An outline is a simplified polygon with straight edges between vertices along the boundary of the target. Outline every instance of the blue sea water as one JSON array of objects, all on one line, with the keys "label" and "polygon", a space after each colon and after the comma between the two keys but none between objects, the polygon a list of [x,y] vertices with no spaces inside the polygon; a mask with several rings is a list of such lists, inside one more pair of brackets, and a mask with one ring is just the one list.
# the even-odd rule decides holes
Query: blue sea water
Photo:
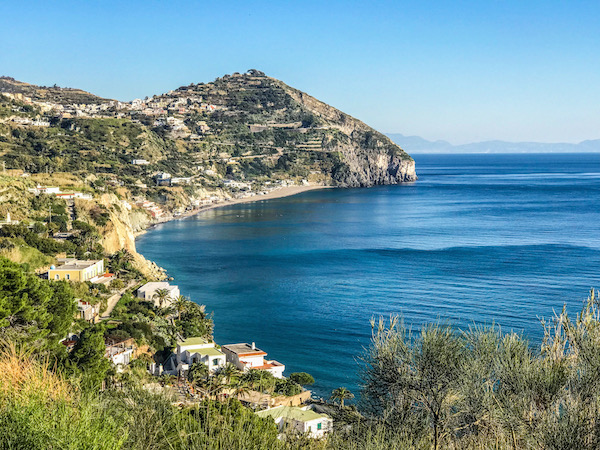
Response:
[{"label": "blue sea water", "polygon": [[370,318],[400,313],[413,328],[437,320],[448,320],[460,327],[494,322],[506,330],[522,332],[536,344],[542,337],[541,317],[549,317],[566,303],[570,312],[578,312],[591,287],[600,287],[600,154],[526,155],[415,155],[419,181],[413,184],[365,189],[337,189],[313,191],[286,198],[232,206],[208,211],[189,219],[163,224],[138,239],[138,251],[168,270],[184,293],[214,312],[215,340],[220,344],[254,341],[273,358],[286,364],[286,373],[305,371],[316,377],[315,394],[325,396],[340,385],[358,393],[360,360],[371,334]]}]

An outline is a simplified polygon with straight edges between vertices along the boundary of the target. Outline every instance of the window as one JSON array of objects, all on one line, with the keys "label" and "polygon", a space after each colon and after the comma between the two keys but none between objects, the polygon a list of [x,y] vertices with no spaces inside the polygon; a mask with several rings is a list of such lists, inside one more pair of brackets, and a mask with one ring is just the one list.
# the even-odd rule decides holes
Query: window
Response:
[{"label": "window", "polygon": [[59,274],[56,274],[55,276],[55,280],[59,280]]},{"label": "window", "polygon": [[317,430],[321,430],[322,428],[322,423],[318,423],[317,426]]},{"label": "window", "polygon": [[216,366],[219,364],[219,360],[217,359],[213,359],[213,365]]},{"label": "window", "polygon": [[66,274],[66,279],[69,280],[70,280],[70,274]]}]

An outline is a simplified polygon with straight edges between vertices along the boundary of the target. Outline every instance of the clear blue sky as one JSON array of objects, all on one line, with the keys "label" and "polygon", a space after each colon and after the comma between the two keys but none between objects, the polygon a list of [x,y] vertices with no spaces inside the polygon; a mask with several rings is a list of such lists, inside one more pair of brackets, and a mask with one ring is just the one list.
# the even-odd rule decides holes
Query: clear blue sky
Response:
[{"label": "clear blue sky", "polygon": [[600,138],[600,2],[507,0],[503,1],[318,1],[108,1],[43,1],[1,2],[0,7],[0,73],[36,84],[78,87],[106,97],[128,100],[169,90],[184,84],[210,81],[223,74],[255,68],[307,92],[385,132],[396,132],[459,143],[491,139],[575,142]]}]

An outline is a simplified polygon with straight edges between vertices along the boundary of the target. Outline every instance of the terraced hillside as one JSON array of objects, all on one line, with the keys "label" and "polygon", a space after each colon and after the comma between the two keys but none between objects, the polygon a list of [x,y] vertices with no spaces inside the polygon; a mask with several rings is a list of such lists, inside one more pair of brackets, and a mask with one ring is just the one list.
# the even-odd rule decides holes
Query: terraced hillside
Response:
[{"label": "terraced hillside", "polygon": [[[222,187],[225,179],[248,182],[259,188],[269,183],[284,180],[346,186],[364,186],[400,183],[415,180],[414,161],[387,137],[348,115],[255,70],[242,74],[227,75],[210,83],[191,84],[161,95],[126,103],[103,99],[78,90],[58,88],[41,88],[7,79],[0,80],[0,91],[12,94],[0,101],[0,146],[6,166],[34,173],[58,171],[76,173],[84,177],[90,174],[106,179],[117,177],[127,186],[152,185],[157,172],[166,172],[173,177],[186,178],[186,184],[211,188]],[[42,126],[26,126],[25,119],[42,122]],[[146,160],[150,164],[134,165],[132,159]],[[64,99],[77,97],[79,103],[69,103]]]}]

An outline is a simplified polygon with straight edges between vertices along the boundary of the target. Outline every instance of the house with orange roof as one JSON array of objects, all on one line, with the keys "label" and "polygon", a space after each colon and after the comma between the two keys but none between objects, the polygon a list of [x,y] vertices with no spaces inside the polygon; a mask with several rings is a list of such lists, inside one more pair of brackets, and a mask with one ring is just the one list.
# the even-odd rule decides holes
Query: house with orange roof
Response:
[{"label": "house with orange roof", "polygon": [[267,353],[257,348],[253,341],[252,344],[244,343],[224,345],[220,348],[225,355],[227,361],[237,366],[241,371],[247,371],[251,369],[268,371],[277,378],[283,378],[283,373],[285,369],[285,365],[275,360],[266,360]]}]

